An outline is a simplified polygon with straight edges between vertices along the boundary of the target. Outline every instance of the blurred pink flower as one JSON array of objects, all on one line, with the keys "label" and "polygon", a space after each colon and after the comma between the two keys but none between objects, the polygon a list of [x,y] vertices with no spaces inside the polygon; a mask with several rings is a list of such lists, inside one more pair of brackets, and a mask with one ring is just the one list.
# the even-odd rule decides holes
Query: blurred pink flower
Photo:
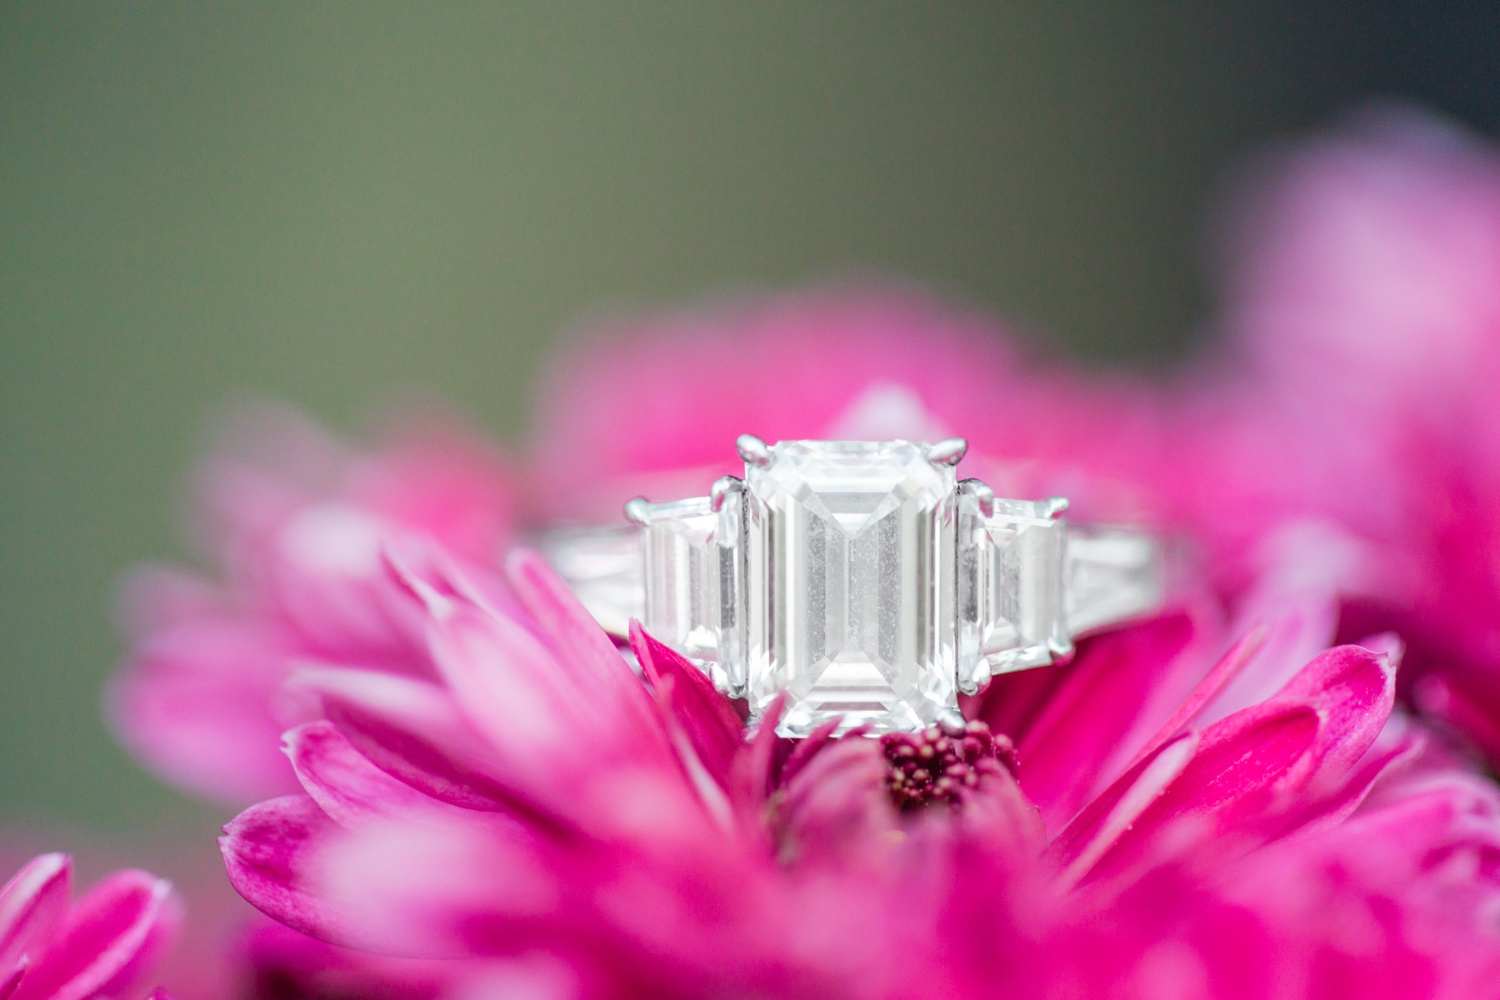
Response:
[{"label": "blurred pink flower", "polygon": [[1223,418],[1198,438],[1191,462],[1211,485],[1198,509],[1200,532],[1241,557],[1291,547],[1304,573],[1319,573],[1347,594],[1346,633],[1395,628],[1408,643],[1414,701],[1423,711],[1455,723],[1500,763],[1500,154],[1492,147],[1413,113],[1384,113],[1284,155],[1245,201],[1229,283],[1228,334],[1218,376],[1198,384],[1195,407]]},{"label": "blurred pink flower", "polygon": [[87,1000],[141,995],[137,985],[172,936],[180,918],[178,902],[169,883],[138,870],[117,871],[96,885],[76,901],[71,901],[71,860],[64,854],[44,854],[28,862],[0,891],[0,996],[9,1000]]},{"label": "blurred pink flower", "polygon": [[768,441],[812,438],[936,440],[957,434],[971,443],[963,469],[1012,496],[1068,495],[1083,516],[1139,519],[1152,514],[1166,439],[1162,412],[1146,381],[1123,373],[1086,373],[1031,360],[1012,333],[986,316],[954,308],[920,292],[887,287],[849,287],[703,306],[680,313],[600,323],[557,359],[540,392],[531,500],[535,520],[617,521],[624,501],[641,494],[659,500],[705,494],[715,477],[744,469],[733,448],[736,436],[753,432]]},{"label": "blurred pink flower", "polygon": [[195,518],[203,546],[222,567],[221,582],[178,567],[139,568],[124,586],[122,616],[132,647],[109,690],[108,715],[125,745],[161,777],[201,796],[238,805],[296,787],[278,740],[296,709],[279,695],[284,680],[297,665],[309,662],[406,672],[420,666],[420,630],[380,570],[380,546],[414,538],[433,540],[457,561],[488,562],[500,551],[510,531],[510,485],[503,464],[483,447],[449,429],[415,427],[364,453],[353,451],[290,412],[267,408],[235,416],[196,478]]},{"label": "blurred pink flower", "polygon": [[908,737],[776,739],[767,724],[747,735],[738,714],[697,669],[638,630],[631,637],[646,683],[538,559],[521,551],[508,562],[507,584],[519,610],[493,607],[464,571],[393,557],[392,572],[425,617],[431,677],[327,668],[300,673],[293,685],[321,701],[322,715],[286,736],[303,792],[252,806],[227,828],[223,845],[232,883],[264,912],[310,935],[386,954],[468,958],[456,995],[631,996],[803,995],[1434,996],[1472,996],[1499,981],[1500,797],[1392,713],[1395,657],[1350,645],[1315,653],[1330,616],[1297,606],[1273,614],[1228,648],[1211,614],[1181,611],[1085,642],[1073,667],[1021,674],[970,705],[970,728]]}]

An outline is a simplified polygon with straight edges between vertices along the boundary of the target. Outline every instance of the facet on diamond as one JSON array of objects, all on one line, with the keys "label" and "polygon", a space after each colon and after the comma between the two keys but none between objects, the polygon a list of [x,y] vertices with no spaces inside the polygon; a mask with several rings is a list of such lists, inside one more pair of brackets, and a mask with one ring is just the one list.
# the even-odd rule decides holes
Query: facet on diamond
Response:
[{"label": "facet on diamond", "polygon": [[641,525],[639,560],[645,583],[642,622],[652,635],[696,662],[727,695],[742,697],[745,683],[740,633],[743,614],[742,512],[737,481],[727,480],[734,485],[720,502],[710,497],[639,506]]},{"label": "facet on diamond", "polygon": [[961,490],[959,501],[957,672],[960,688],[969,694],[983,687],[993,675],[1047,664],[1072,650],[1064,607],[1062,567],[1066,527],[1047,502],[999,500],[968,490]]},{"label": "facet on diamond", "polygon": [[769,461],[747,467],[744,505],[746,554],[745,657],[750,708],[759,717],[782,690],[788,697],[778,733],[804,737],[826,721],[841,717],[844,730],[863,725],[876,732],[918,729],[957,709],[954,646],[955,481],[952,466],[928,461],[925,445],[911,442],[787,441],[771,447]]},{"label": "facet on diamond", "polygon": [[708,497],[643,505],[642,543],[645,573],[644,626],[658,639],[703,664],[717,662],[719,656],[721,559],[717,538],[719,516]]}]

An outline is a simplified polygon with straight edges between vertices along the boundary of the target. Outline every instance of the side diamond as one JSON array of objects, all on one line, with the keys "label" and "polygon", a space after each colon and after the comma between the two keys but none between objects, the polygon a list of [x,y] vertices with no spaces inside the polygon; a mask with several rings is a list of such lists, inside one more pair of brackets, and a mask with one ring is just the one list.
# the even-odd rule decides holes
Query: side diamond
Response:
[{"label": "side diamond", "polygon": [[1056,516],[1059,507],[1051,502],[996,500],[984,484],[968,479],[960,486],[958,564],[958,679],[961,691],[972,693],[983,687],[993,675],[1047,664],[1072,652],[1065,614],[1062,567],[1066,527]]}]

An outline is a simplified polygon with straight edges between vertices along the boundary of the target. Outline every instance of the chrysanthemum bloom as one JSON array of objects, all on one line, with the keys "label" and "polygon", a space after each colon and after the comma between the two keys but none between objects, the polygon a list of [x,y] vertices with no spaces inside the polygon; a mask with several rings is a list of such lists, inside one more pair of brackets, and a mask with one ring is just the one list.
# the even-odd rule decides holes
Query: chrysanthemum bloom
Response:
[{"label": "chrysanthemum bloom", "polygon": [[1497,792],[1392,718],[1393,652],[1338,646],[1289,671],[1284,660],[1317,641],[1308,614],[1276,616],[1228,649],[1209,618],[1180,611],[1087,643],[1072,666],[1013,677],[970,706],[970,726],[880,738],[821,733],[795,743],[772,736],[776,708],[753,733],[696,668],[637,629],[632,638],[643,679],[538,559],[523,552],[510,559],[507,586],[521,611],[497,609],[464,574],[393,556],[392,571],[425,617],[433,679],[348,669],[307,671],[293,682],[324,714],[288,733],[286,745],[305,791],[252,807],[228,827],[223,846],[233,884],[266,913],[317,937],[391,954],[460,956],[471,995],[612,996],[1478,996],[1500,985]]},{"label": "chrysanthemum bloom", "polygon": [[1214,411],[1235,432],[1200,436],[1189,461],[1206,483],[1198,523],[1230,548],[1292,549],[1309,568],[1325,557],[1324,573],[1351,598],[1345,616],[1348,631],[1396,628],[1408,643],[1415,704],[1458,725],[1500,763],[1500,343],[1500,157],[1491,146],[1415,115],[1387,113],[1294,151],[1248,201],[1229,281],[1227,375],[1197,390],[1199,411]]},{"label": "chrysanthemum bloom", "polygon": [[281,684],[298,663],[346,664],[405,673],[419,665],[420,632],[380,571],[380,547],[410,537],[438,542],[450,559],[491,563],[510,532],[509,482],[501,462],[480,445],[449,429],[410,428],[370,451],[354,451],[287,411],[268,409],[238,414],[195,478],[195,522],[202,546],[219,565],[224,578],[212,581],[178,566],[138,569],[124,588],[122,617],[133,646],[109,693],[109,716],[125,744],[160,776],[200,796],[239,805],[296,787],[278,745],[295,707],[280,700]]},{"label": "chrysanthemum bloom", "polygon": [[30,861],[0,890],[0,999],[13,1000],[103,1000],[140,995],[138,984],[164,946],[169,943],[179,919],[179,905],[168,883],[136,869],[115,872],[75,901],[71,901],[71,861],[65,854],[44,854]]}]

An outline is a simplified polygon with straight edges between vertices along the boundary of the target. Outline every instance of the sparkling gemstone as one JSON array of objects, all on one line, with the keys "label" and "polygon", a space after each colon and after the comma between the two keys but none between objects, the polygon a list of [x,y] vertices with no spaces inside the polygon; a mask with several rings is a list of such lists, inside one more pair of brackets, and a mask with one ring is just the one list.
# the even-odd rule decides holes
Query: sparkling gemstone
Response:
[{"label": "sparkling gemstone", "polygon": [[772,446],[768,463],[747,468],[744,505],[746,557],[744,652],[751,712],[759,716],[782,690],[789,697],[778,731],[785,736],[804,736],[826,721],[840,717],[844,729],[865,724],[877,732],[920,729],[956,709],[954,626],[955,481],[952,466],[927,461],[925,445],[909,442],[790,441]]},{"label": "sparkling gemstone", "polygon": [[959,497],[958,593],[958,680],[965,693],[979,689],[995,674],[1044,665],[1072,651],[1064,607],[1062,568],[1066,529],[1047,502],[1000,500],[965,489]]},{"label": "sparkling gemstone", "polygon": [[720,627],[720,588],[721,562],[717,536],[719,516],[708,497],[646,505],[642,540],[645,570],[644,623],[655,637],[700,662],[717,662]]}]

